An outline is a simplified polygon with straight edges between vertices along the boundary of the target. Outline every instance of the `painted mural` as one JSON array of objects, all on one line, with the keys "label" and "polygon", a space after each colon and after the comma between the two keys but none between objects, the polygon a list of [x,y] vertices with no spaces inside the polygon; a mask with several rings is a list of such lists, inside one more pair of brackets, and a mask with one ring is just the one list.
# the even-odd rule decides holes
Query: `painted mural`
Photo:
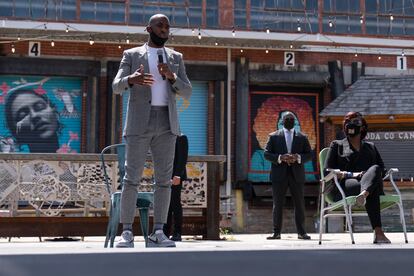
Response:
[{"label": "painted mural", "polygon": [[60,77],[29,76],[2,75],[0,78],[0,152],[32,152],[49,153],[53,152],[64,153],[75,153],[80,152],[81,120],[82,98],[81,91],[82,79],[78,78]]},{"label": "painted mural", "polygon": [[313,159],[305,163],[306,182],[317,181],[317,175],[316,154],[318,151],[318,123],[316,117],[318,113],[318,94],[302,93],[262,92],[251,92],[250,97],[249,132],[249,168],[248,179],[253,182],[270,182],[269,175],[271,167],[271,163],[264,158],[264,149],[267,142],[269,133],[282,128],[282,117],[285,112],[290,111],[295,115],[295,130],[300,131],[307,135],[312,149]]}]

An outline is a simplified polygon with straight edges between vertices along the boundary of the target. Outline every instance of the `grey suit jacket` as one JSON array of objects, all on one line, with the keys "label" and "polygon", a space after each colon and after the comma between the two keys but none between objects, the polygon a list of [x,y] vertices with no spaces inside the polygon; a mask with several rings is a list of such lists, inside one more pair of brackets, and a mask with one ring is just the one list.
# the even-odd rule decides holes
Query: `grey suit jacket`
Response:
[{"label": "grey suit jacket", "polygon": [[[130,49],[124,51],[118,72],[113,82],[112,87],[115,94],[121,94],[129,89],[130,93],[127,110],[127,114],[124,131],[123,135],[140,135],[146,130],[149,120],[151,105],[151,88],[147,86],[137,85],[129,86],[128,81],[128,76],[137,70],[141,64],[144,66],[144,72],[149,73],[148,57],[146,43],[143,46]],[[180,133],[177,110],[176,103],[176,93],[186,99],[190,98],[192,91],[192,86],[186,74],[185,68],[182,57],[182,54],[173,50],[168,48],[164,48],[167,59],[167,63],[171,71],[177,75],[176,83],[168,85],[168,102],[170,126],[172,133],[176,135]]]}]

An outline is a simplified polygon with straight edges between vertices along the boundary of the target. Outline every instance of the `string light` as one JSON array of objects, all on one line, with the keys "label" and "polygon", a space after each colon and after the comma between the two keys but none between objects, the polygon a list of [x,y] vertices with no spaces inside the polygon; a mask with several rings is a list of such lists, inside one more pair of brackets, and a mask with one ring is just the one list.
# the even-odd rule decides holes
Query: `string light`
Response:
[{"label": "string light", "polygon": [[265,53],[268,54],[269,52],[268,48],[267,50],[266,48]]},{"label": "string light", "polygon": [[333,27],[333,23],[331,19],[330,18],[328,24],[331,29]]},{"label": "string light", "polygon": [[11,48],[12,53],[15,53],[16,50],[14,44],[13,45],[12,43]]},{"label": "string light", "polygon": [[268,34],[270,34],[270,29],[268,27],[266,30],[267,35]]},{"label": "string light", "polygon": [[202,39],[201,30],[202,29],[198,28],[198,39],[201,40]]},{"label": "string light", "polygon": [[364,17],[362,16],[360,16],[360,24],[363,24],[364,22]]},{"label": "string light", "polygon": [[245,51],[242,49],[240,49],[240,52],[243,53]]},{"label": "string light", "polygon": [[390,21],[393,21],[394,19],[394,17],[392,13],[390,11]]},{"label": "string light", "polygon": [[220,45],[219,44],[216,40],[215,45],[216,46]]},{"label": "string light", "polygon": [[17,38],[18,42],[19,41],[21,40],[20,33]]},{"label": "string light", "polygon": [[51,47],[54,47],[55,45],[55,43],[53,39],[50,44],[51,44]]},{"label": "string light", "polygon": [[44,30],[47,30],[47,25],[48,24],[44,23]]},{"label": "string light", "polygon": [[300,32],[301,32],[300,19],[297,19],[297,31]]},{"label": "string light", "polygon": [[381,60],[382,59],[381,54],[381,52],[378,57],[378,60]]},{"label": "string light", "polygon": [[403,49],[401,54],[404,58],[405,54],[404,49]]},{"label": "string light", "polygon": [[194,27],[192,30],[192,33],[194,36],[195,32]]},{"label": "string light", "polygon": [[293,49],[294,45],[293,47],[293,44],[290,44],[289,47],[291,49]]},{"label": "string light", "polygon": [[357,57],[358,57],[358,53],[355,53],[354,56]]},{"label": "string light", "polygon": [[126,43],[129,44],[130,44],[130,42],[129,35],[126,35]]},{"label": "string light", "polygon": [[89,38],[89,43],[91,46],[95,43],[94,42],[92,35],[90,35]]},{"label": "string light", "polygon": [[67,25],[65,32],[68,33],[69,31],[69,26]]},{"label": "string light", "polygon": [[235,28],[233,25],[232,30],[232,36],[235,37],[236,33],[235,32]]}]

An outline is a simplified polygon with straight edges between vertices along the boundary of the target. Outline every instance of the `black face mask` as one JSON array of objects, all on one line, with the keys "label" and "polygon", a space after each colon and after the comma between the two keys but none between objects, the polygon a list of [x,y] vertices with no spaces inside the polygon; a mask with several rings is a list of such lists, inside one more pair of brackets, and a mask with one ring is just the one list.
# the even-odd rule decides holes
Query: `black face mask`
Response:
[{"label": "black face mask", "polygon": [[283,126],[287,129],[289,130],[293,128],[294,126],[294,119],[285,119],[283,122]]},{"label": "black face mask", "polygon": [[164,44],[167,42],[168,38],[168,37],[166,38],[162,38],[154,33],[154,31],[151,31],[150,34],[150,38],[152,42],[156,45],[160,47],[165,45]]},{"label": "black face mask", "polygon": [[347,123],[345,126],[346,135],[351,136],[349,137],[354,137],[361,133],[361,126],[358,125],[354,123],[350,122],[351,123]]}]

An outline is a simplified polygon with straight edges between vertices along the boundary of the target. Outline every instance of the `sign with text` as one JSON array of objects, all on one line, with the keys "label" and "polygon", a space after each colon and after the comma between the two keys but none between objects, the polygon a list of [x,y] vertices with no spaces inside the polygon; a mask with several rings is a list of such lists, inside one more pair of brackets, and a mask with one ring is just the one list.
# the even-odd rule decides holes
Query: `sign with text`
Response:
[{"label": "sign with text", "polygon": [[414,142],[414,131],[398,131],[396,132],[369,132],[366,137],[367,140],[377,141],[382,140],[413,140]]},{"label": "sign with text", "polygon": [[28,55],[31,57],[39,57],[41,54],[41,44],[40,42],[36,42],[30,41],[29,44]]},{"label": "sign with text", "polygon": [[284,65],[288,67],[291,67],[295,66],[295,53],[293,52],[284,52]]},{"label": "sign with text", "polygon": [[397,70],[407,70],[407,57],[405,56],[397,56]]}]

